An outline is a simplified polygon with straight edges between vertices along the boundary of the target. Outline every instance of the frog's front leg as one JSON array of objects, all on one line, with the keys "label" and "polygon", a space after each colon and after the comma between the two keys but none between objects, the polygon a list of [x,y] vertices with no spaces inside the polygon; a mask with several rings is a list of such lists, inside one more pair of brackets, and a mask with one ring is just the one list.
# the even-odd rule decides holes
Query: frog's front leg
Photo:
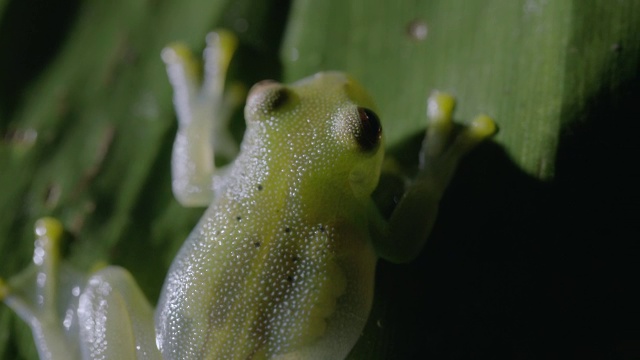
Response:
[{"label": "frog's front leg", "polygon": [[227,124],[233,109],[242,98],[236,88],[225,93],[224,84],[225,77],[230,60],[237,46],[237,41],[234,35],[225,31],[211,32],[207,37],[207,46],[204,53],[204,78],[201,82],[199,63],[193,56],[189,49],[183,44],[173,44],[163,50],[162,58],[166,65],[169,78],[174,91],[174,103],[178,120],[178,129],[172,156],[172,186],[175,197],[183,206],[209,206],[214,195],[213,180],[214,173],[219,173],[221,169],[215,170],[214,157],[215,152],[230,159],[237,151],[237,146],[229,133]]},{"label": "frog's front leg", "polygon": [[427,107],[428,127],[419,158],[419,170],[417,176],[408,187],[391,216],[388,222],[381,220],[377,214],[375,223],[378,228],[373,239],[378,253],[381,257],[393,262],[409,262],[419,254],[430,232],[437,215],[439,202],[450,181],[461,158],[482,141],[492,136],[498,130],[492,119],[485,115],[477,116],[468,126],[464,126],[460,131],[455,131],[452,115],[455,103],[454,98],[447,94],[435,92],[428,98]]},{"label": "frog's front leg", "polygon": [[22,318],[31,328],[38,352],[41,359],[61,360],[72,359],[160,359],[160,355],[156,347],[153,319],[153,310],[129,273],[122,268],[110,266],[93,273],[87,278],[60,261],[59,246],[62,230],[61,222],[51,218],[42,218],[36,224],[36,237],[33,264],[6,284],[0,278],[0,298]]}]

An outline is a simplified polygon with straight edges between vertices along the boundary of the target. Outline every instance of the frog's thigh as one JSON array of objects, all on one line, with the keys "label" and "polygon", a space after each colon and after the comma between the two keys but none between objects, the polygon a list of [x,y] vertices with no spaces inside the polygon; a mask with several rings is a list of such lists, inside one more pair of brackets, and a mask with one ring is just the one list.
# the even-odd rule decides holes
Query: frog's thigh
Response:
[{"label": "frog's thigh", "polygon": [[87,285],[80,298],[78,310],[78,318],[80,326],[80,334],[83,359],[95,359],[99,358],[114,359],[162,359],[156,345],[153,318],[153,310],[142,292],[129,273],[121,267],[110,266],[97,272],[89,278]]}]

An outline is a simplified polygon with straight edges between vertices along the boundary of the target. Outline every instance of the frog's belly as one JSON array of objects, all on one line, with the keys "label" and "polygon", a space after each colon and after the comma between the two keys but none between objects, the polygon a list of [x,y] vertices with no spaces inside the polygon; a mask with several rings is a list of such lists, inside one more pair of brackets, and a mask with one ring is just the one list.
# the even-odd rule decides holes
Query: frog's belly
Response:
[{"label": "frog's belly", "polygon": [[375,257],[363,233],[353,229],[336,228],[330,224],[293,222],[291,226],[286,225],[260,224],[254,228],[229,226],[226,222],[203,223],[204,230],[194,234],[188,239],[172,265],[163,290],[156,316],[158,343],[165,359],[343,359],[356,341],[366,321],[371,304],[375,263]]}]

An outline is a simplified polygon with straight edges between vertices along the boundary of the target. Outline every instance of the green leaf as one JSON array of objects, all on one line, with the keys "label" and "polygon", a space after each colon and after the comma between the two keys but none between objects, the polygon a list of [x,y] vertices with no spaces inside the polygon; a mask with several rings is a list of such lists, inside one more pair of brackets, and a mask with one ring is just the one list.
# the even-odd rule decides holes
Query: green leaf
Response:
[{"label": "green leaf", "polygon": [[[481,211],[494,199],[478,196],[497,182],[511,188],[506,178],[535,186],[516,186],[510,195],[520,201],[535,200],[540,181],[551,182],[558,176],[558,157],[566,135],[586,120],[594,102],[604,99],[612,105],[627,84],[637,78],[640,67],[640,2],[632,0],[483,0],[393,1],[389,0],[317,1],[272,2],[187,0],[183,1],[79,1],[56,7],[55,17],[28,11],[38,0],[0,1],[0,220],[0,275],[4,278],[16,273],[30,261],[33,244],[32,225],[39,216],[52,215],[61,219],[72,236],[67,256],[74,265],[86,269],[101,259],[130,269],[150,298],[155,300],[173,256],[203,210],[184,210],[173,200],[170,192],[169,155],[175,127],[169,87],[159,55],[163,46],[172,41],[183,41],[196,50],[203,48],[205,33],[221,25],[238,32],[243,46],[233,64],[237,79],[250,83],[268,77],[292,81],[325,69],[348,71],[366,85],[378,103],[388,145],[403,157],[402,147],[425,129],[426,96],[434,89],[452,92],[458,100],[456,118],[465,123],[480,112],[492,116],[501,127],[494,143],[466,162],[443,206],[443,223],[417,263],[403,268],[380,264],[375,308],[364,335],[351,356],[355,359],[385,359],[400,355],[435,354],[445,339],[421,338],[426,326],[448,322],[433,318],[428,308],[439,302],[420,303],[435,288],[458,292],[444,283],[455,280],[438,256],[453,251],[444,243],[471,251],[463,259],[475,259],[471,241],[482,243],[495,234],[486,229],[494,226],[509,234],[537,233],[530,223],[473,223],[464,241],[446,238],[458,205]],[[5,307],[0,307],[0,358],[36,358],[30,334]],[[470,279],[460,287],[473,288]],[[475,306],[473,299],[461,306]],[[507,205],[498,201],[493,208]]]}]

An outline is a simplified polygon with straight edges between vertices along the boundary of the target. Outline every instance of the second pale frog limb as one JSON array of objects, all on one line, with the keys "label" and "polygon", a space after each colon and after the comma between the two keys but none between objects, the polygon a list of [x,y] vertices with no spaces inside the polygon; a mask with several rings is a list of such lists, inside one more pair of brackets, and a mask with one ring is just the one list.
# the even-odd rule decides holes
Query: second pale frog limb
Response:
[{"label": "second pale frog limb", "polygon": [[60,259],[59,250],[63,228],[59,221],[52,218],[42,218],[36,222],[35,231],[36,238],[32,265],[20,274],[14,277],[6,285],[0,278],[0,298],[22,318],[31,328],[40,358],[53,360],[82,359],[162,359],[156,347],[153,320],[153,309],[129,273],[120,267],[113,266],[103,267],[85,276],[72,269]]}]

